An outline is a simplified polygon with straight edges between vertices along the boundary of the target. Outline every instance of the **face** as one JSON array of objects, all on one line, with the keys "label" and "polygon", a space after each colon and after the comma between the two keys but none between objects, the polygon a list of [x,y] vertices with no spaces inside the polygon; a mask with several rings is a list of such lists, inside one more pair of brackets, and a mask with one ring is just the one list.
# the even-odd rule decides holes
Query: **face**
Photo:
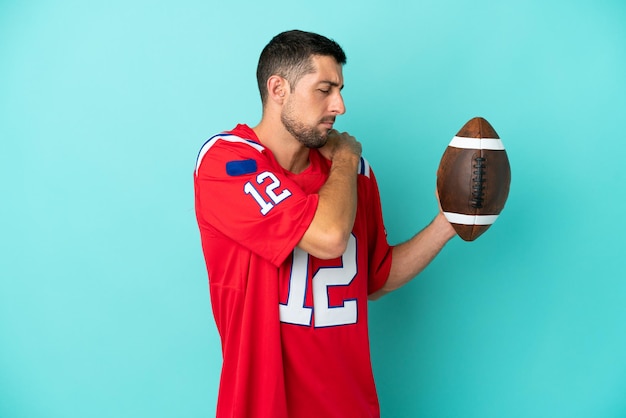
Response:
[{"label": "face", "polygon": [[286,129],[303,145],[310,148],[318,148],[324,146],[327,140],[328,133],[333,127],[336,116],[345,113],[345,108],[341,92],[343,84],[342,66],[336,62],[333,57],[323,56],[313,56],[314,72],[303,76],[297,83],[294,91],[289,93],[284,104],[281,115],[281,120]]}]

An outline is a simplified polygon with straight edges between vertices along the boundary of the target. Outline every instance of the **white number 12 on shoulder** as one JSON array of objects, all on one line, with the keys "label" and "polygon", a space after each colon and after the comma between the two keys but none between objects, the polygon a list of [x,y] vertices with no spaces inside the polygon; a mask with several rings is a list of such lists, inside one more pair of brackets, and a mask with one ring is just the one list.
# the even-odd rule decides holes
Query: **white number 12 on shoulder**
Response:
[{"label": "white number 12 on shoulder", "polygon": [[267,171],[260,173],[256,178],[257,185],[262,185],[266,179],[270,178],[270,183],[265,188],[265,193],[270,200],[271,201],[266,201],[258,190],[251,182],[247,182],[244,186],[244,192],[249,195],[252,196],[260,207],[261,213],[262,215],[266,215],[273,207],[291,195],[291,192],[286,188],[278,194],[274,191],[281,186],[280,180],[272,173]]}]

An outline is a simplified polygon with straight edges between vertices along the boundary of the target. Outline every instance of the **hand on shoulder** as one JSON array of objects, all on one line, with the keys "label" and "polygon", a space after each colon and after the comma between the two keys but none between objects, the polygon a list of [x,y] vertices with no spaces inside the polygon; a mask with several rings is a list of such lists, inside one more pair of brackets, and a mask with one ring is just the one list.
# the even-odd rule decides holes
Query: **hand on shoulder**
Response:
[{"label": "hand on shoulder", "polygon": [[333,129],[329,131],[326,145],[319,149],[320,153],[326,158],[332,161],[338,158],[347,158],[351,156],[361,157],[362,148],[361,143],[358,142],[355,137],[346,132],[341,133]]}]

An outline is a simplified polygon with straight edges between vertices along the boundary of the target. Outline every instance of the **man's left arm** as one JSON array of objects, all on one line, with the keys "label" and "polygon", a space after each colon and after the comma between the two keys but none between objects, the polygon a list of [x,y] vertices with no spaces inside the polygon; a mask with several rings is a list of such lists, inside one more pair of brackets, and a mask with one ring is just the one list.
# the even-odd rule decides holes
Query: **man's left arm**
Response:
[{"label": "man's left arm", "polygon": [[443,214],[439,212],[432,222],[412,238],[404,243],[397,245],[393,249],[391,266],[389,276],[384,286],[376,292],[370,295],[369,299],[374,300],[401,287],[410,281],[420,273],[435,257],[450,239],[456,235],[455,231]]}]

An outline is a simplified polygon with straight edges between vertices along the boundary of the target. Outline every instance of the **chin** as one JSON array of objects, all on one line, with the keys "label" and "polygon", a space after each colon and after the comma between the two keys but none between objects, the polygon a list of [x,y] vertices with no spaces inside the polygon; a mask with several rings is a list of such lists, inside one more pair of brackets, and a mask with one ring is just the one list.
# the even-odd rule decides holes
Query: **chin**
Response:
[{"label": "chin", "polygon": [[327,144],[329,137],[329,131],[327,131],[320,134],[315,144],[314,144],[313,148],[321,148]]},{"label": "chin", "polygon": [[328,141],[328,138],[332,129],[332,128],[328,129],[325,129],[321,131],[319,136],[321,140],[325,143]]}]

